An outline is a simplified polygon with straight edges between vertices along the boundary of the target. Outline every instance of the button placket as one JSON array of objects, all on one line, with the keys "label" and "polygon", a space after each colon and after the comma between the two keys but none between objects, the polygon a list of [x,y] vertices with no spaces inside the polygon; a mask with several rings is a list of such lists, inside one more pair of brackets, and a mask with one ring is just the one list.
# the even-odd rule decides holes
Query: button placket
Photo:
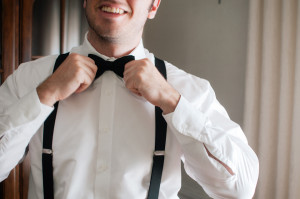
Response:
[{"label": "button placket", "polygon": [[95,187],[98,187],[98,194],[96,188],[95,191],[97,196],[100,192],[99,187],[101,187],[101,195],[103,198],[103,193],[107,193],[105,198],[109,198],[109,195],[108,195],[110,187],[109,178],[110,180],[110,171],[112,139],[113,121],[114,104],[115,102],[114,98],[115,92],[115,78],[111,76],[116,74],[109,71],[103,74],[100,78],[102,78],[101,90],[99,102],[99,127],[98,140],[97,163],[96,167],[97,171]]}]

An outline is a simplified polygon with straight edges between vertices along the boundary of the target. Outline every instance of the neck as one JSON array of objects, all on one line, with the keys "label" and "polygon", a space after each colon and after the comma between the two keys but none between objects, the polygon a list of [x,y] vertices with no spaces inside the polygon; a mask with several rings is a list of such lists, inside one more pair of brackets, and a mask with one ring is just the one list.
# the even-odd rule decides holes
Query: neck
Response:
[{"label": "neck", "polygon": [[109,39],[102,37],[98,35],[92,30],[90,29],[88,33],[87,38],[88,40],[95,49],[100,53],[104,55],[109,57],[113,57],[117,58],[125,56],[131,53],[138,45],[141,39],[141,36],[134,40],[133,39],[129,39],[117,40]]}]

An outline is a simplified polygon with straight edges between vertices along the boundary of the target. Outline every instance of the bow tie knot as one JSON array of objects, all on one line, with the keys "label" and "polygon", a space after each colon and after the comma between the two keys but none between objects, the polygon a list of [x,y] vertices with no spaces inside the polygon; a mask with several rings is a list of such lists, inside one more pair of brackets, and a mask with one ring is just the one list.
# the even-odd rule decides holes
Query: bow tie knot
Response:
[{"label": "bow tie knot", "polygon": [[124,69],[125,65],[126,64],[131,61],[135,60],[135,57],[131,55],[125,56],[115,60],[116,61],[110,62],[112,61],[107,61],[98,56],[93,54],[90,54],[87,56],[94,60],[98,68],[95,79],[101,76],[104,72],[108,70],[112,71],[119,76],[123,78]]}]

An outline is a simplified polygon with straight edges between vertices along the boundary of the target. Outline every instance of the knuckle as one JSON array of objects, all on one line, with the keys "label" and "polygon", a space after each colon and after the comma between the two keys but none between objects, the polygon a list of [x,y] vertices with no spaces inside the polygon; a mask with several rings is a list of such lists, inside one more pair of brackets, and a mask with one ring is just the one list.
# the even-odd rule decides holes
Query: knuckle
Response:
[{"label": "knuckle", "polygon": [[74,53],[73,53],[69,55],[70,59],[71,60],[73,64],[79,64],[81,59],[81,55]]},{"label": "knuckle", "polygon": [[143,74],[145,70],[143,69],[140,70],[142,71],[139,71],[136,75],[137,80],[142,81],[144,80],[144,75]]},{"label": "knuckle", "polygon": [[125,82],[125,86],[126,88],[130,88],[130,84],[127,82]]},{"label": "knuckle", "polygon": [[142,65],[148,65],[149,64],[149,60],[146,58],[141,60],[140,60]]},{"label": "knuckle", "polygon": [[69,56],[72,58],[78,58],[80,55],[76,53],[71,53]]},{"label": "knuckle", "polygon": [[97,70],[98,72],[98,67],[95,65],[93,65],[92,68],[96,74]]},{"label": "knuckle", "polygon": [[80,65],[80,61],[78,60],[74,60],[74,65],[79,66]]},{"label": "knuckle", "polygon": [[73,70],[76,70],[74,72],[76,76],[81,76],[83,73],[83,69],[79,67],[77,67]]}]

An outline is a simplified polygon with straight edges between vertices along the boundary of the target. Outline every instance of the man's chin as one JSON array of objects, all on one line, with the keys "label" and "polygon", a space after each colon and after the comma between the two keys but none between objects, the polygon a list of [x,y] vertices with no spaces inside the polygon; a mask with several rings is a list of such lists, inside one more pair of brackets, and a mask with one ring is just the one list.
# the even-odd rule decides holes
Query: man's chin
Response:
[{"label": "man's chin", "polygon": [[119,43],[120,42],[120,38],[116,36],[106,35],[98,35],[98,36],[101,40],[106,42],[109,43]]},{"label": "man's chin", "polygon": [[111,31],[104,31],[92,29],[90,29],[89,31],[89,35],[90,33],[92,37],[96,39],[96,38],[102,41],[112,43],[118,43],[116,42],[120,41],[120,35],[116,33],[114,33]]}]

